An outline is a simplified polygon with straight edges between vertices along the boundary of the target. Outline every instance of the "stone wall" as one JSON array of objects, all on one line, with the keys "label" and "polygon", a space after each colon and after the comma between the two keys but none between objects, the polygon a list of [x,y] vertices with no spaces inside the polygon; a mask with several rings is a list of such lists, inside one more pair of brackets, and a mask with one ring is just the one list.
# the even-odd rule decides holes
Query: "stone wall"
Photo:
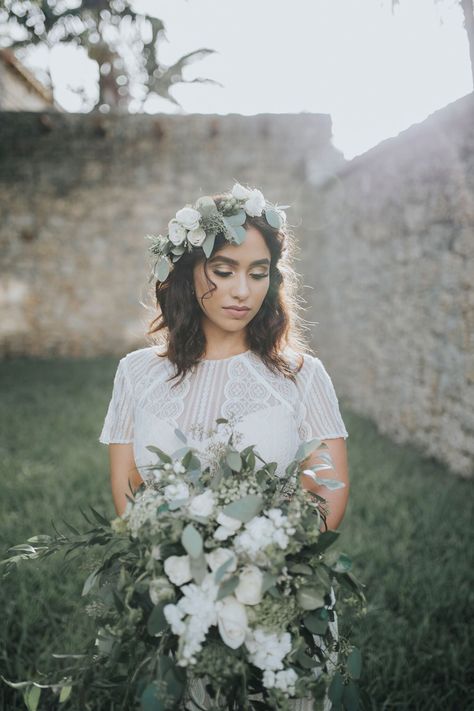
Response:
[{"label": "stone wall", "polygon": [[315,288],[310,293],[311,312],[319,322],[317,344],[327,356],[340,390],[354,409],[372,418],[381,429],[397,441],[418,443],[427,453],[445,461],[456,471],[466,476],[473,476],[474,446],[474,94],[469,94],[350,162],[342,171],[318,189],[312,204],[312,238],[304,244],[307,263],[312,264],[317,275]]},{"label": "stone wall", "polygon": [[[262,187],[270,201],[293,205],[289,219],[298,219],[303,207],[301,198],[310,175],[320,180],[322,164],[327,172],[344,161],[340,153],[331,147],[331,120],[326,115],[260,115],[249,117],[238,115],[116,116],[96,114],[12,113],[0,113],[0,253],[0,354],[8,357],[16,354],[85,356],[103,353],[121,354],[130,348],[146,345],[144,334],[154,314],[141,304],[150,304],[148,278],[150,263],[146,235],[166,231],[169,219],[187,202],[193,202],[199,195],[231,188],[234,180]],[[305,240],[304,224],[297,235]]]}]

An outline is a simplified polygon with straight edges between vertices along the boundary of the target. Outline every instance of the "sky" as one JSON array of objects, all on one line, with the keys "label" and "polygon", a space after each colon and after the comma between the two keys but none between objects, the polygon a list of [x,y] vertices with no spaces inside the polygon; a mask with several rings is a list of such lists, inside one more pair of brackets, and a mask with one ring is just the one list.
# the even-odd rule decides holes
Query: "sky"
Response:
[{"label": "sky", "polygon": [[[330,114],[333,127],[333,143],[348,161],[384,140],[425,119],[429,114],[473,90],[470,70],[468,44],[458,0],[402,0],[392,13],[390,0],[206,0],[134,0],[134,7],[161,18],[166,25],[166,40],[159,45],[159,60],[169,66],[185,53],[204,47],[217,51],[185,68],[184,78],[208,77],[224,86],[205,84],[175,85],[171,92],[182,108],[164,99],[147,102],[146,112],[223,114],[292,113],[308,112]],[[97,69],[81,50],[58,48],[51,53],[51,70],[58,100],[68,110],[78,110],[78,98],[66,87],[83,84],[89,92],[95,81]],[[37,52],[26,61],[33,68],[45,61],[45,56]]]}]

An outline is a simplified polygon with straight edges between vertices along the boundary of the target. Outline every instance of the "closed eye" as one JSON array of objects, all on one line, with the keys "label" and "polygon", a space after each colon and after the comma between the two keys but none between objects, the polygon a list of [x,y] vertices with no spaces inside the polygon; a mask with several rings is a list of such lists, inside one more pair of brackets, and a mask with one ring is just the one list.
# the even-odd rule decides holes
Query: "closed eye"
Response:
[{"label": "closed eye", "polygon": [[[226,277],[230,276],[233,272],[223,272],[215,270],[214,273],[215,274],[221,277]],[[251,276],[255,279],[261,279],[265,278],[269,276],[268,272],[267,274],[251,274]]]}]

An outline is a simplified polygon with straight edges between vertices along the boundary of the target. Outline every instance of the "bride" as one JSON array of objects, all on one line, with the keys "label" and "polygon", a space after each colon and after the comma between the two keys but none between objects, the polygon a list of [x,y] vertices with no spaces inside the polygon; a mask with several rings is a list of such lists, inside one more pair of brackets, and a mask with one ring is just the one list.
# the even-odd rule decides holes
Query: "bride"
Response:
[{"label": "bride", "polygon": [[[333,491],[319,486],[303,471],[317,463],[316,451],[301,466],[300,485],[323,496],[327,502],[326,527],[337,530],[346,510],[349,488],[345,427],[332,381],[321,360],[310,352],[302,337],[296,289],[297,278],[291,260],[294,243],[283,209],[268,202],[259,190],[246,188],[237,183],[230,192],[199,198],[193,207],[187,205],[169,222],[167,235],[155,237],[149,250],[158,258],[154,270],[158,316],[152,321],[148,334],[155,344],[129,353],[118,362],[112,395],[99,441],[109,445],[110,482],[116,514],[123,515],[130,491],[147,479],[147,467],[157,459],[146,447],[153,444],[170,453],[183,446],[175,431],[179,428],[205,464],[218,454],[219,442],[229,440],[222,422],[216,424],[216,418],[225,418],[239,449],[254,444],[262,459],[279,463],[275,473],[282,474],[302,442],[317,438],[326,443],[333,465],[330,476],[346,485]],[[188,709],[208,708],[210,701],[201,683],[192,690],[196,706],[191,700]],[[312,700],[291,701],[291,709],[302,711],[313,709]],[[324,708],[331,708],[327,698]]]}]

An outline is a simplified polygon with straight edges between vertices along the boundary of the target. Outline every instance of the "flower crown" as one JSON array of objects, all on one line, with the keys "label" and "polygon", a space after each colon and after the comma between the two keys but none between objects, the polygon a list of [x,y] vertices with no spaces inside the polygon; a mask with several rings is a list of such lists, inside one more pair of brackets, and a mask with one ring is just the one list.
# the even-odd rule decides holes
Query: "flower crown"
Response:
[{"label": "flower crown", "polygon": [[191,251],[195,248],[202,248],[207,258],[211,255],[217,233],[222,232],[230,243],[240,244],[245,240],[246,231],[243,226],[247,216],[259,216],[264,215],[269,225],[278,230],[286,223],[286,215],[284,209],[291,205],[280,206],[267,202],[260,190],[247,188],[236,182],[230,193],[225,193],[224,198],[218,206],[211,196],[200,196],[193,206],[189,204],[176,212],[176,216],[168,224],[168,234],[155,236],[146,235],[146,239],[153,240],[149,250],[152,254],[158,256],[149,279],[155,278],[162,282],[168,277],[172,266],[187,250]]}]

